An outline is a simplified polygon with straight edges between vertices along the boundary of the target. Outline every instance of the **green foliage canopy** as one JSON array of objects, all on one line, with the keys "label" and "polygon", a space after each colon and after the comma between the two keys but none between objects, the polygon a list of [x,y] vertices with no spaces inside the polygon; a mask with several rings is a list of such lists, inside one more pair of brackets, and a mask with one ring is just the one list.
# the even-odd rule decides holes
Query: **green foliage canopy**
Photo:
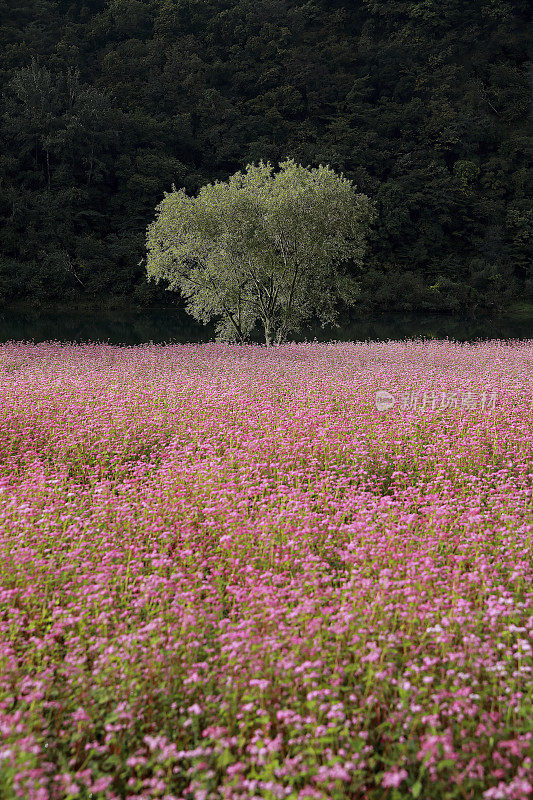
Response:
[{"label": "green foliage canopy", "polygon": [[356,193],[352,182],[328,167],[306,168],[289,159],[279,164],[279,171],[275,174],[271,162],[247,165],[245,172],[238,171],[226,181],[203,186],[197,197],[189,197],[183,189],[166,194],[147,233],[147,276],[157,282],[166,279],[169,290],[179,290],[185,299],[188,312],[199,321],[206,322],[220,316],[217,331],[219,339],[244,341],[259,321],[264,330],[266,345],[283,341],[287,334],[299,330],[303,321],[316,314],[323,324],[335,322],[337,300],[352,304],[358,295],[354,278],[339,269],[339,265],[347,260],[362,266],[367,231],[375,216],[374,206],[366,195]]}]

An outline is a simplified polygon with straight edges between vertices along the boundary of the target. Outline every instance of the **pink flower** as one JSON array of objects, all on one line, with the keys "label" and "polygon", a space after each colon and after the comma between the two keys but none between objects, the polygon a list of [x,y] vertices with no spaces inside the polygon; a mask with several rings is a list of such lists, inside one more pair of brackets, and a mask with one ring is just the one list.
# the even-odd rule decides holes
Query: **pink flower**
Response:
[{"label": "pink flower", "polygon": [[382,777],[381,785],[386,788],[395,788],[399,787],[402,782],[407,778],[408,774],[405,769],[399,769],[395,767],[390,770],[384,773]]},{"label": "pink flower", "polygon": [[91,790],[93,792],[99,792],[104,791],[111,785],[113,778],[108,776],[98,778],[92,785]]},{"label": "pink flower", "polygon": [[88,721],[90,718],[84,708],[80,706],[72,715],[72,720],[75,722],[79,722]]}]

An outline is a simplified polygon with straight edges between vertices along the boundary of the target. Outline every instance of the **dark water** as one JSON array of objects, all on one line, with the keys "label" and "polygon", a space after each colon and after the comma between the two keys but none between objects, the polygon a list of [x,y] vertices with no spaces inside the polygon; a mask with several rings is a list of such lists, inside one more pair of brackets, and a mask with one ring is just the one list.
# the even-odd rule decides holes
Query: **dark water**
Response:
[{"label": "dark water", "polygon": [[[184,313],[173,309],[98,311],[13,310],[0,308],[0,341],[52,341],[72,342],[95,341],[132,345],[150,342],[199,342],[214,340],[214,325],[203,326]],[[389,313],[342,320],[340,328],[321,328],[319,324],[311,324],[294,340],[355,341],[418,338],[447,338],[462,341],[485,339],[533,339],[533,315],[470,319],[438,315],[425,315],[410,313]]]}]

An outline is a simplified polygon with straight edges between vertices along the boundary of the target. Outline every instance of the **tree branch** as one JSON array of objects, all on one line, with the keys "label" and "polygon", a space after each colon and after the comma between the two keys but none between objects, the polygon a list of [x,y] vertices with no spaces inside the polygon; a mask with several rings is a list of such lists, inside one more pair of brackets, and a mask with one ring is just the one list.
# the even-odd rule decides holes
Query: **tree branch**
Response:
[{"label": "tree branch", "polygon": [[267,309],[265,306],[262,295],[263,288],[256,276],[253,270],[250,257],[247,258],[249,268],[248,273],[252,279],[256,287],[258,295],[258,299],[262,310],[265,317],[268,316]]},{"label": "tree branch", "polygon": [[216,284],[211,276],[208,277],[223,309],[223,311],[231,322],[235,329],[241,340],[241,342],[244,338],[241,327],[235,320],[233,315],[226,306],[223,300],[220,296],[216,288]]}]

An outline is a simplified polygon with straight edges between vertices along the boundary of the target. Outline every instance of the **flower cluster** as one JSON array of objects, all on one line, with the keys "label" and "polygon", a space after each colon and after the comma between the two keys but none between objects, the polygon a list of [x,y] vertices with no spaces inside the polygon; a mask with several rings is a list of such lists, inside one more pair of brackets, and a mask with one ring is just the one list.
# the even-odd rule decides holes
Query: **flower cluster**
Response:
[{"label": "flower cluster", "polygon": [[[274,348],[214,344],[117,347],[102,344],[8,343],[0,346],[0,796],[6,800],[189,800],[445,798],[525,800],[531,793],[531,701],[533,429],[532,398],[533,341],[470,343],[410,341],[377,343],[289,344]],[[403,391],[498,393],[494,408],[449,406],[421,416],[416,409],[380,415],[374,406],[375,391],[385,384],[393,394]]]}]

